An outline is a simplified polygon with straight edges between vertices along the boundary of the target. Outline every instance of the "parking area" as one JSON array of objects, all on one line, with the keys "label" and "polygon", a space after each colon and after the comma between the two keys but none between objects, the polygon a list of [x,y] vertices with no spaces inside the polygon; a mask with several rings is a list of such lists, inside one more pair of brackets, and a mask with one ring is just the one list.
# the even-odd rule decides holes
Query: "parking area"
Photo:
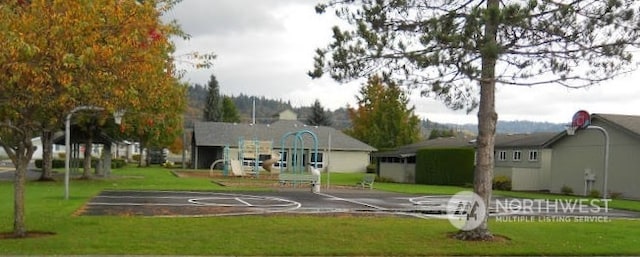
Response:
[{"label": "parking area", "polygon": [[[208,192],[202,191],[104,191],[92,199],[79,211],[77,215],[116,215],[139,216],[202,216],[261,215],[281,213],[294,214],[377,214],[400,215],[424,218],[446,218],[450,195],[415,195],[369,190],[340,189],[330,190],[314,193],[309,190],[288,188],[270,192],[252,191],[212,191]],[[522,216],[596,215],[605,215],[609,217],[632,218],[640,218],[640,213],[609,209],[602,209],[595,213],[590,210],[594,208],[587,203],[578,203],[583,205],[572,205],[570,209],[563,203],[538,201],[532,202],[526,199],[502,198],[494,198],[490,206],[491,216],[503,216],[507,215]],[[516,206],[523,203],[530,206]],[[504,209],[508,204],[509,210]]]}]

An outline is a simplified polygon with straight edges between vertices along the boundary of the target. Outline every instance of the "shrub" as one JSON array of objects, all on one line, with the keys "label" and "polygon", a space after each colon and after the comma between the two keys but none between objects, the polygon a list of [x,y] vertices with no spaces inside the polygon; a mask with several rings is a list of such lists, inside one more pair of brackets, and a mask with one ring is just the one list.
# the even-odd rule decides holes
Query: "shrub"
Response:
[{"label": "shrub", "polygon": [[512,182],[510,178],[506,176],[498,176],[493,179],[493,181],[492,186],[494,190],[498,190],[509,191],[512,189]]},{"label": "shrub", "polygon": [[112,159],[111,167],[115,169],[124,167],[126,165],[126,161],[123,159]]},{"label": "shrub", "polygon": [[594,189],[593,189],[589,191],[588,196],[592,198],[599,198],[600,196],[600,192],[598,190]]},{"label": "shrub", "polygon": [[565,195],[572,195],[574,193],[572,188],[566,185],[563,185],[561,189],[561,193]]},{"label": "shrub", "polygon": [[[64,168],[65,166],[65,160],[63,159],[53,159],[52,162],[52,168]],[[37,159],[36,158],[35,163],[36,168],[41,169],[42,169],[43,165],[43,160],[41,159]]]},{"label": "shrub", "polygon": [[371,164],[367,165],[366,169],[366,173],[376,173],[377,169],[377,165],[375,164]]},{"label": "shrub", "polygon": [[438,149],[424,149],[418,150],[416,154],[415,179],[416,184],[441,185],[452,185],[459,186],[473,182],[474,162],[475,150],[470,148],[440,148]]},{"label": "shrub", "polygon": [[382,182],[395,183],[395,181],[393,179],[385,177],[376,176],[375,182]]},{"label": "shrub", "polygon": [[[123,168],[126,164],[125,160],[121,159],[112,159],[111,166],[112,169]],[[63,159],[53,159],[52,162],[52,168],[57,169],[65,168],[65,160]],[[43,164],[43,160],[41,159],[37,159],[36,158],[35,163],[36,168],[41,169],[42,169]],[[98,161],[98,159],[94,158],[92,158],[92,162],[91,167],[95,168]],[[82,162],[82,159],[77,161]]]},{"label": "shrub", "polygon": [[131,157],[135,162],[139,162],[141,157],[141,155],[139,154],[135,154]]},{"label": "shrub", "polygon": [[620,192],[609,192],[609,197],[612,199],[620,199],[622,197],[622,193]]}]

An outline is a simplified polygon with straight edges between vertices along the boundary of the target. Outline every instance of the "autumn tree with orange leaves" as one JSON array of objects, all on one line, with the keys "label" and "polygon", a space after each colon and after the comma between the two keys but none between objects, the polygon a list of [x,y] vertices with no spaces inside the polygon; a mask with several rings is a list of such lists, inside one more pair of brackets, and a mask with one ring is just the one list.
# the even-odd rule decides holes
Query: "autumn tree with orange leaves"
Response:
[{"label": "autumn tree with orange leaves", "polygon": [[[105,108],[103,112],[92,113],[102,120],[109,119],[111,113],[117,110],[126,110],[125,120],[129,125],[142,124],[157,138],[162,138],[162,133],[176,134],[180,129],[182,111],[184,107],[184,87],[177,82],[172,56],[173,47],[169,40],[171,35],[185,36],[174,23],[165,24],[160,19],[161,14],[171,8],[178,1],[172,0],[144,1],[126,0],[63,1],[39,0],[24,1],[9,0],[0,5],[0,41],[4,47],[0,54],[0,144],[6,151],[16,168],[14,183],[14,220],[13,233],[15,237],[26,237],[27,233],[24,216],[24,189],[26,169],[35,149],[30,140],[42,131],[60,128],[64,117],[74,108],[80,106],[94,106]],[[213,55],[201,55],[205,67],[210,64]],[[136,119],[143,114],[154,118],[154,124],[149,124],[145,119]]]},{"label": "autumn tree with orange leaves", "polygon": [[384,83],[382,79],[378,76],[373,76],[368,79],[367,83],[362,86],[360,90],[360,96],[357,96],[358,104],[356,108],[348,107],[348,113],[353,126],[344,132],[366,143],[379,149],[389,149],[419,141],[421,139],[420,120],[414,113],[414,108],[408,106],[409,100],[406,94],[399,86],[393,83]]}]

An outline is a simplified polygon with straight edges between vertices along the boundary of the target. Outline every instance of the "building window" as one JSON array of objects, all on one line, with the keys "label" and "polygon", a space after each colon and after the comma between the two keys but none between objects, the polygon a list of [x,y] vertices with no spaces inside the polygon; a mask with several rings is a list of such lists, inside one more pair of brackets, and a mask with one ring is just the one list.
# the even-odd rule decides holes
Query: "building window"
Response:
[{"label": "building window", "polygon": [[499,151],[498,154],[498,160],[501,161],[506,161],[507,157],[507,155],[506,151]]},{"label": "building window", "polygon": [[536,150],[530,150],[529,153],[529,161],[538,161],[538,151]]},{"label": "building window", "polygon": [[310,153],[311,159],[310,163],[312,167],[323,168],[323,153],[317,153],[317,160],[316,158],[316,154],[312,153]]},{"label": "building window", "polygon": [[513,151],[513,161],[520,161],[521,159],[521,151]]},{"label": "building window", "polygon": [[271,159],[271,154],[259,154],[259,165],[261,166],[265,160],[267,160]]},{"label": "building window", "polygon": [[287,151],[281,151],[283,150],[279,151],[280,156],[280,160],[274,164],[277,167],[283,167],[283,168],[287,167]]}]

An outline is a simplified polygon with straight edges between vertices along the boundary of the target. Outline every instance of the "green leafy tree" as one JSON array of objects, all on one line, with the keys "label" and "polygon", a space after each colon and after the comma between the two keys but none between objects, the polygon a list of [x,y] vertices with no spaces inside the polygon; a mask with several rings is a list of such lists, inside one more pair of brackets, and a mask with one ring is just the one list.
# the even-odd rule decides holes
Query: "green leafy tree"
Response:
[{"label": "green leafy tree", "polygon": [[430,131],[429,139],[433,139],[443,137],[452,137],[456,135],[453,130],[454,129],[434,129]]},{"label": "green leafy tree", "polygon": [[316,126],[331,126],[332,122],[331,117],[329,113],[325,111],[324,107],[321,104],[318,99],[316,99],[310,109],[310,113],[306,120],[307,125]]},{"label": "green leafy tree", "polygon": [[228,96],[224,96],[222,100],[222,122],[235,123],[241,122],[239,113],[232,99]]},{"label": "green leafy tree", "polygon": [[[315,69],[308,74],[316,78],[328,71],[335,80],[343,81],[370,76],[375,73],[383,73],[385,78],[394,78],[405,85],[422,88],[422,95],[436,97],[453,109],[478,110],[477,164],[474,177],[474,192],[481,196],[487,208],[492,193],[491,184],[493,173],[493,150],[497,117],[495,109],[495,84],[529,86],[555,84],[570,88],[586,87],[636,69],[629,47],[638,46],[640,17],[637,12],[639,3],[633,0],[515,1],[485,0],[481,1],[433,0],[382,0],[378,1],[362,0],[350,1],[330,0],[315,7],[321,14],[329,8],[335,9],[336,15],[352,25],[349,29],[333,28],[333,41],[326,48],[318,49],[315,59]],[[456,236],[461,239],[486,239],[492,237],[485,218],[477,228],[469,231],[460,231]]]},{"label": "green leafy tree", "polygon": [[219,85],[217,80],[215,76],[212,74],[208,83],[208,94],[205,106],[203,113],[204,117],[204,121],[212,121],[217,122],[222,121],[223,112],[222,108],[223,104],[222,98],[219,91]]},{"label": "green leafy tree", "polygon": [[361,96],[357,96],[358,105],[357,108],[348,108],[349,116],[352,122],[352,127],[346,130],[346,133],[366,143],[379,149],[388,149],[416,142],[420,140],[420,120],[414,113],[414,107],[408,108],[409,100],[407,96],[398,85],[391,83],[385,84],[379,76],[373,76],[361,87],[360,92]]}]

